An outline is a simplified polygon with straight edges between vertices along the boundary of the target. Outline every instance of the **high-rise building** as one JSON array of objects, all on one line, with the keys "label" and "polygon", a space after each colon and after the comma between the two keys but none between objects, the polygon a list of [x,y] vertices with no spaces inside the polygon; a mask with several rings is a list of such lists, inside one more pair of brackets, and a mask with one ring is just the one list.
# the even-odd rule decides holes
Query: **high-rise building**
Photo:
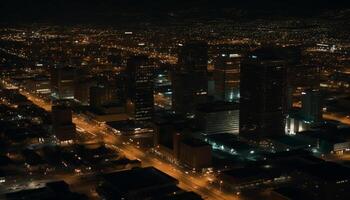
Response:
[{"label": "high-rise building", "polygon": [[86,68],[79,68],[81,69],[77,69],[75,76],[74,83],[74,99],[83,105],[89,105],[89,90],[90,88],[93,84],[92,78],[88,76],[88,72],[87,72]]},{"label": "high-rise building", "polygon": [[116,99],[117,103],[124,105],[125,105],[126,100],[126,96],[127,88],[126,89],[127,83],[126,84],[127,78],[127,73],[126,75],[125,71],[120,71],[115,74],[115,85],[114,92],[116,96]]},{"label": "high-rise building", "polygon": [[95,96],[91,97],[90,96],[91,103],[89,104],[93,107],[96,102],[93,101],[100,99],[104,102],[98,106],[105,105],[125,105],[126,99],[126,91],[127,79],[127,75],[125,71],[119,70],[121,71],[107,71],[98,76],[92,90],[90,88],[90,94],[92,94]]},{"label": "high-rise building", "polygon": [[109,86],[100,85],[96,85],[98,86],[94,86],[90,87],[90,107],[94,108],[98,108],[112,103],[113,99],[113,94],[111,88],[107,87]]},{"label": "high-rise building", "polygon": [[71,67],[53,67],[51,70],[51,89],[52,95],[54,98],[63,100],[64,99],[73,99],[74,97],[74,87],[75,73],[75,69]]},{"label": "high-rise building", "polygon": [[76,80],[74,84],[74,99],[82,105],[89,105],[89,101],[90,95],[89,91],[92,84],[92,83],[91,79],[88,78],[84,79]]},{"label": "high-rise building", "polygon": [[240,73],[241,55],[237,54],[221,54],[216,60],[214,64],[215,69],[214,70],[215,92],[216,99],[220,100],[225,101],[233,102],[239,99],[239,93]]},{"label": "high-rise building", "polygon": [[181,47],[179,52],[178,59],[178,63],[181,71],[192,71],[204,73],[207,73],[208,53],[208,45],[206,42],[202,41],[190,41]]},{"label": "high-rise building", "polygon": [[37,76],[27,80],[26,85],[27,89],[28,89],[33,92],[41,94],[50,94],[51,92],[50,79],[46,76]]},{"label": "high-rise building", "polygon": [[213,103],[208,103],[201,105],[197,108],[196,117],[197,126],[203,134],[208,135],[219,134],[226,133],[235,134],[235,135],[239,133],[239,107],[238,103],[232,102],[211,102]]},{"label": "high-rise building", "polygon": [[146,122],[152,119],[153,115],[154,107],[154,66],[148,58],[147,56],[141,55],[133,56],[128,59],[126,71],[127,75],[127,110],[129,114],[131,119],[141,123]]},{"label": "high-rise building", "polygon": [[170,78],[170,68],[174,66],[170,65],[161,65],[156,69],[155,76],[155,84],[154,88],[155,92],[155,104],[157,109],[167,110],[171,110],[172,108],[172,84]]},{"label": "high-rise building", "polygon": [[279,135],[284,134],[285,108],[287,84],[286,81],[287,67],[298,62],[298,60],[295,56],[297,54],[294,49],[286,48],[268,47],[264,48],[258,49],[250,53],[244,60],[241,66],[240,101],[240,134],[246,136],[261,137]]},{"label": "high-rise building", "polygon": [[316,89],[312,90],[308,90],[302,93],[302,107],[301,112],[303,119],[308,121],[309,122],[317,123],[318,122],[322,119],[322,99],[320,91]]},{"label": "high-rise building", "polygon": [[76,128],[75,124],[72,121],[72,112],[70,108],[66,106],[62,105],[54,105],[56,106],[52,106],[52,120],[53,124],[52,125],[52,130],[53,134],[57,137],[58,140],[63,141],[69,141],[74,139],[75,138]]},{"label": "high-rise building", "polygon": [[172,101],[173,109],[176,113],[189,114],[194,113],[196,106],[201,103],[205,103],[207,98],[208,88],[207,66],[208,60],[208,46],[206,42],[198,41],[191,41],[186,44],[180,48],[178,59],[178,70],[174,71],[172,78],[173,94]]}]

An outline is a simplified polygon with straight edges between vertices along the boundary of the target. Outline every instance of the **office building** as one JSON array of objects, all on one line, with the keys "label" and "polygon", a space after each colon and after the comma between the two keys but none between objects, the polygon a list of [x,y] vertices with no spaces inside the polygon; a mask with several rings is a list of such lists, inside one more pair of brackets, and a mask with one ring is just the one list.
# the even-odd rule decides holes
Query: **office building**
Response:
[{"label": "office building", "polygon": [[350,171],[348,167],[339,164],[328,162],[322,162],[322,163],[309,166],[305,168],[298,176],[301,180],[305,189],[311,195],[312,199],[329,200],[344,200],[350,198],[349,188],[350,190]]},{"label": "office building", "polygon": [[53,67],[51,70],[51,87],[52,97],[62,100],[65,99],[73,99],[74,97],[74,87],[75,73],[75,69],[71,67],[64,67],[56,66],[58,67]]},{"label": "office building", "polygon": [[199,41],[191,41],[181,47],[178,57],[178,69],[172,73],[172,79],[173,92],[172,103],[173,109],[176,113],[189,114],[193,114],[197,105],[203,103],[205,103],[207,99],[208,89],[207,65],[208,61],[208,47],[207,43]]},{"label": "office building", "polygon": [[51,93],[50,80],[47,76],[37,76],[32,78],[31,78],[27,80],[26,87],[28,89],[33,92],[40,94],[46,95]]},{"label": "office building", "polygon": [[192,169],[199,169],[211,167],[212,161],[212,152],[211,145],[207,143],[197,139],[185,139],[180,142],[179,157],[180,162]]},{"label": "office building", "polygon": [[205,104],[199,106],[196,113],[196,117],[197,127],[206,135],[218,134],[222,133],[239,134],[239,107],[238,103],[224,102],[214,102]]},{"label": "office building", "polygon": [[8,200],[18,200],[20,199],[25,200],[34,199],[41,200],[45,199],[56,200],[66,199],[77,200],[88,200],[89,198],[84,194],[77,193],[71,191],[70,187],[66,182],[62,181],[56,181],[54,182],[49,182],[44,185],[45,186],[39,186],[42,184],[37,184],[39,185],[34,188],[29,188],[17,191],[12,191],[3,195],[4,198]]},{"label": "office building", "polygon": [[295,49],[267,47],[256,50],[250,53],[244,60],[241,67],[240,102],[240,134],[245,136],[260,137],[279,135],[284,134],[286,94],[287,86],[286,79],[287,67],[298,62],[295,56],[296,54],[294,50]]},{"label": "office building", "polygon": [[125,105],[126,101],[127,91],[127,75],[125,71],[118,71],[115,75],[115,84],[112,84],[114,88],[112,89],[114,89],[113,93],[115,93],[115,99],[118,104]]},{"label": "office building", "polygon": [[309,122],[311,122],[316,123],[321,121],[322,119],[322,97],[320,92],[321,91],[313,89],[315,90],[306,90],[306,91],[302,93],[302,98],[301,96],[302,101],[302,105],[301,112],[303,119]]},{"label": "office building", "polygon": [[58,140],[62,142],[74,140],[76,131],[76,127],[74,123],[72,121],[72,112],[70,108],[63,105],[54,105],[56,106],[52,106],[52,122],[53,122],[52,126],[52,130],[53,134],[57,137]]},{"label": "office building", "polygon": [[140,55],[138,56],[134,56],[129,58],[127,62],[127,66],[126,71],[128,81],[127,82],[127,111],[129,114],[131,119],[141,123],[146,122],[152,119],[153,115],[154,107],[154,66],[148,58],[147,56]]},{"label": "office building", "polygon": [[113,84],[98,84],[90,88],[90,108],[87,114],[97,121],[100,122],[106,122],[123,121],[129,118],[127,112],[126,114],[126,109],[124,99],[124,94],[118,94],[119,91],[115,83]]},{"label": "office building", "polygon": [[94,86],[90,87],[90,107],[95,108],[99,108],[106,105],[111,104],[113,100],[113,95],[112,90],[110,87],[102,85],[96,85],[98,86]]},{"label": "office building", "polygon": [[216,59],[214,66],[215,67],[214,72],[215,91],[215,95],[216,99],[223,101],[228,101],[230,102],[239,100],[239,93],[240,73],[241,55],[237,54],[220,54]]},{"label": "office building", "polygon": [[88,74],[87,70],[85,68],[81,68],[76,70],[74,82],[74,99],[78,102],[83,105],[89,105],[89,92],[90,88],[94,83],[93,79]]}]

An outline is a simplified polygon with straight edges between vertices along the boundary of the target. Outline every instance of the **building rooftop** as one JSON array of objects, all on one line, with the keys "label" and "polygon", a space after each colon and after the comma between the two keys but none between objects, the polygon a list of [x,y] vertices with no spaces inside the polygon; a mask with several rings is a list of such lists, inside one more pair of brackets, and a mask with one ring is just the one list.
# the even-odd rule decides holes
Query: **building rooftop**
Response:
[{"label": "building rooftop", "polygon": [[290,200],[308,200],[312,199],[309,194],[305,192],[305,191],[298,188],[292,187],[282,187],[274,190],[274,192],[284,197],[285,197]]},{"label": "building rooftop", "polygon": [[225,146],[234,148],[237,151],[249,151],[256,148],[254,148],[245,142],[239,140],[237,136],[230,134],[226,133],[222,133],[224,134],[218,134],[207,136],[208,139],[213,142],[220,146],[223,145]]},{"label": "building rooftop", "polygon": [[130,132],[135,130],[135,128],[148,128],[146,127],[138,124],[136,125],[134,121],[130,120],[125,120],[127,121],[119,121],[107,122],[106,124],[112,127],[113,128],[114,128],[123,132]]},{"label": "building rooftop", "polygon": [[190,146],[194,147],[198,147],[209,146],[209,144],[201,140],[197,139],[196,139],[190,138],[192,139],[186,139],[181,142],[183,143]]},{"label": "building rooftop", "polygon": [[291,136],[287,135],[283,135],[283,136],[276,138],[274,138],[274,140],[288,146],[294,148],[296,148],[309,147],[307,146],[313,144],[313,141],[310,139],[306,137],[303,137],[299,135]]},{"label": "building rooftop", "polygon": [[239,103],[232,102],[228,102],[219,101],[210,103],[202,104],[197,108],[197,111],[202,112],[209,113],[216,112],[227,111],[234,110],[238,110],[239,108]]},{"label": "building rooftop", "polygon": [[175,185],[179,182],[177,180],[162,172],[152,167],[148,167],[146,168],[135,168],[131,170],[128,170],[109,174],[103,175],[103,179],[115,188],[119,190],[123,194],[130,192],[128,191],[138,190],[146,188],[159,186],[166,185]]},{"label": "building rooftop", "polygon": [[22,190],[17,192],[9,193],[5,194],[7,200],[34,200],[32,199],[39,200],[63,200],[61,199],[70,200],[87,200],[88,198],[84,195],[83,195],[76,193],[71,192],[68,185],[64,182],[63,181],[59,181],[57,182],[47,183],[45,187],[34,189]]},{"label": "building rooftop", "polygon": [[[224,175],[229,177],[236,182],[245,181],[249,181],[261,179],[277,177],[282,175],[282,170],[280,168],[268,165],[264,165],[260,166],[257,166],[247,167],[229,170],[230,171],[224,171],[223,173]],[[284,174],[286,172],[284,171],[283,171]]]},{"label": "building rooftop", "polygon": [[319,164],[307,166],[303,171],[313,177],[326,181],[331,181],[331,182],[335,181],[350,180],[350,168],[344,166],[336,163],[326,162],[324,162]]}]

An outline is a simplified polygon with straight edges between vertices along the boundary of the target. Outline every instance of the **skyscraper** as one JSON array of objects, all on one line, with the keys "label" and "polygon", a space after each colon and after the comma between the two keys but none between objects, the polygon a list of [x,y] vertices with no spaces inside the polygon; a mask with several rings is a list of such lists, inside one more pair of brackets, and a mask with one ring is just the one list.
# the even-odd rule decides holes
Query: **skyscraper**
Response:
[{"label": "skyscraper", "polygon": [[129,114],[131,119],[141,123],[146,122],[152,119],[153,115],[154,107],[154,95],[153,97],[154,89],[154,66],[148,58],[147,56],[141,55],[133,56],[128,59],[126,71],[127,75],[127,110]]},{"label": "skyscraper", "polygon": [[93,83],[92,79],[88,74],[87,68],[78,68],[76,71],[74,82],[74,99],[83,105],[89,105],[89,90]]},{"label": "skyscraper", "polygon": [[296,63],[295,53],[294,49],[268,47],[264,48],[258,49],[250,53],[244,60],[241,67],[241,78],[240,93],[241,97],[240,102],[240,134],[246,136],[261,137],[279,135],[284,133],[285,108],[286,96],[286,79],[287,67]]},{"label": "skyscraper", "polygon": [[107,86],[101,85],[96,85],[98,86],[94,86],[90,87],[90,106],[93,108],[99,108],[99,107],[113,103],[113,94],[111,88]]},{"label": "skyscraper", "polygon": [[63,105],[55,105],[57,106],[52,106],[52,123],[53,121],[52,128],[53,134],[61,141],[66,141],[73,140],[75,137],[76,127],[74,123],[72,123],[72,113],[71,109]]},{"label": "skyscraper", "polygon": [[239,99],[239,90],[240,76],[240,72],[241,56],[238,54],[221,54],[216,60],[214,64],[215,69],[214,70],[215,91],[215,95],[218,100],[227,101],[231,102]]},{"label": "skyscraper", "polygon": [[309,89],[311,90],[306,90],[306,91],[302,93],[302,98],[301,96],[302,102],[302,109],[301,111],[303,119],[308,121],[309,122],[319,122],[322,118],[322,103],[321,94],[319,90],[317,89]]},{"label": "skyscraper", "polygon": [[205,103],[207,98],[208,88],[207,66],[208,60],[208,46],[206,42],[198,41],[191,41],[181,47],[179,52],[178,59],[178,70],[173,73],[172,77],[173,93],[173,97],[172,101],[173,109],[176,113],[189,114],[194,113],[196,106],[201,103]]},{"label": "skyscraper", "polygon": [[51,86],[52,96],[57,99],[73,99],[74,97],[74,87],[75,73],[75,69],[71,67],[55,67],[51,69]]},{"label": "skyscraper", "polygon": [[126,101],[126,97],[127,75],[125,71],[118,71],[115,75],[115,90],[116,100],[118,104],[124,105]]}]

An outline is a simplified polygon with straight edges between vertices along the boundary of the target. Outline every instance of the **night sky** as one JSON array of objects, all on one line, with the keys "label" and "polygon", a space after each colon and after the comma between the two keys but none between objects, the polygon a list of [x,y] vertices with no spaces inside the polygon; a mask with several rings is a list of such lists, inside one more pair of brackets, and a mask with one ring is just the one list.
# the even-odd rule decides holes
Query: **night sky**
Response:
[{"label": "night sky", "polygon": [[190,13],[194,13],[194,16],[213,17],[219,17],[229,9],[237,9],[245,11],[249,15],[263,17],[268,15],[309,16],[318,15],[326,10],[347,9],[350,4],[348,0],[214,0],[120,0],[10,0],[1,0],[0,5],[1,9],[0,18],[1,23],[48,21],[79,21],[86,22],[117,18],[121,16],[128,16],[143,15],[155,18],[172,13],[180,13],[185,12]]}]

